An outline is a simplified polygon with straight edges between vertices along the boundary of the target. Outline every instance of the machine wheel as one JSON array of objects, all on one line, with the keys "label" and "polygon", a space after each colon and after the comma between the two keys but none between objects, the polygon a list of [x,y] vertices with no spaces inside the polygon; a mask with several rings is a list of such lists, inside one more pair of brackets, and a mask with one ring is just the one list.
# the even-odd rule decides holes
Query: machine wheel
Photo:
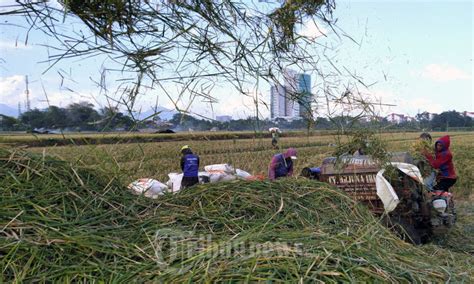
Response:
[{"label": "machine wheel", "polygon": [[415,226],[400,218],[395,217],[395,218],[386,217],[385,220],[386,225],[396,234],[403,240],[407,242],[411,243],[415,245],[419,245],[423,243],[422,239],[419,232],[416,230]]}]

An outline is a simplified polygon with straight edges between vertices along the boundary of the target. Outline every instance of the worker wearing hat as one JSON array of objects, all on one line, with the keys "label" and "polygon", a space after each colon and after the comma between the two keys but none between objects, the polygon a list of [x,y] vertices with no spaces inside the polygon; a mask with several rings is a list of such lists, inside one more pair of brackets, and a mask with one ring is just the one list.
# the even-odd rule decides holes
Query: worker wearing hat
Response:
[{"label": "worker wearing hat", "polygon": [[199,182],[198,176],[199,164],[199,156],[193,153],[188,145],[184,145],[181,149],[182,156],[181,159],[181,168],[183,172],[183,176],[181,184],[181,188],[189,187]]},{"label": "worker wearing hat", "polygon": [[274,155],[270,163],[268,176],[270,180],[274,180],[281,177],[293,176],[293,160],[297,159],[297,151],[293,148],[288,148],[285,153],[282,153]]}]

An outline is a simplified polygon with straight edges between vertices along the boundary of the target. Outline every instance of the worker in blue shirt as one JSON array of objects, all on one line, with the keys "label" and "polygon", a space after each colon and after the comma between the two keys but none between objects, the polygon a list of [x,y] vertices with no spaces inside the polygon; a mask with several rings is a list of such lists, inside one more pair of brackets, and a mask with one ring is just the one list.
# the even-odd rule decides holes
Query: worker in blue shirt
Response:
[{"label": "worker in blue shirt", "polygon": [[193,153],[188,145],[186,145],[181,148],[182,157],[181,158],[181,168],[183,172],[183,176],[181,184],[181,188],[186,188],[199,183],[198,173],[199,167],[199,156]]}]

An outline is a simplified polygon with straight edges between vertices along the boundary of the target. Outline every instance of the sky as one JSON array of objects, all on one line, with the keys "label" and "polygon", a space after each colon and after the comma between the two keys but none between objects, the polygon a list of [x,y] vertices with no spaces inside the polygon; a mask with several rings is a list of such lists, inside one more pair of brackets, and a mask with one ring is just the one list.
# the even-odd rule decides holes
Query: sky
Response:
[{"label": "sky", "polygon": [[[320,40],[337,42],[337,61],[370,85],[364,92],[381,103],[394,105],[379,108],[381,116],[394,112],[412,116],[423,111],[434,113],[451,110],[474,112],[473,75],[473,1],[336,1],[335,17],[339,29],[350,35],[353,40],[335,33],[330,28],[320,28],[327,35]],[[25,75],[28,75],[32,107],[45,108],[48,104],[64,107],[73,102],[90,101],[99,107],[107,105],[107,101],[95,82],[99,81],[104,59],[99,57],[66,59],[56,63],[48,62],[48,55],[55,52],[43,46],[53,40],[35,29],[28,31],[23,19],[2,16],[0,23],[0,102],[17,109],[19,102],[25,109]],[[185,108],[189,103],[191,111],[204,116],[231,115],[235,118],[244,118],[255,113],[253,98],[240,95],[224,83],[215,87],[211,92],[220,101],[212,105],[201,101],[183,102]],[[139,105],[144,111],[156,102],[163,107],[174,108],[168,97],[158,96],[151,89],[149,94],[140,98]],[[269,106],[270,90],[269,84],[261,84],[257,93]],[[312,77],[312,92],[321,93],[321,79],[315,73]],[[321,36],[320,31],[310,24],[300,30],[307,35]],[[259,110],[264,117],[270,113],[265,105],[260,105]],[[0,0],[0,6],[13,2]],[[321,109],[321,116],[327,112]]]}]

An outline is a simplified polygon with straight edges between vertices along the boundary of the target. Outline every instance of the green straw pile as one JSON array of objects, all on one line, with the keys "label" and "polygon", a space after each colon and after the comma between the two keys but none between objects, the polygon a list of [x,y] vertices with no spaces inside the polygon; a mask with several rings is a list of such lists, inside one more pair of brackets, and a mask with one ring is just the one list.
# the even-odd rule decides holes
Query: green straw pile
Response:
[{"label": "green straw pile", "polygon": [[40,155],[36,156],[20,151],[0,149],[0,282],[143,282],[147,281],[166,282],[268,282],[322,282],[363,281],[417,282],[474,281],[472,258],[440,249],[426,251],[421,247],[415,247],[400,240],[388,230],[364,207],[359,205],[338,190],[322,183],[301,179],[288,179],[275,182],[253,182],[239,181],[201,185],[153,200],[133,195],[116,178],[108,177],[99,171],[77,166]]}]

